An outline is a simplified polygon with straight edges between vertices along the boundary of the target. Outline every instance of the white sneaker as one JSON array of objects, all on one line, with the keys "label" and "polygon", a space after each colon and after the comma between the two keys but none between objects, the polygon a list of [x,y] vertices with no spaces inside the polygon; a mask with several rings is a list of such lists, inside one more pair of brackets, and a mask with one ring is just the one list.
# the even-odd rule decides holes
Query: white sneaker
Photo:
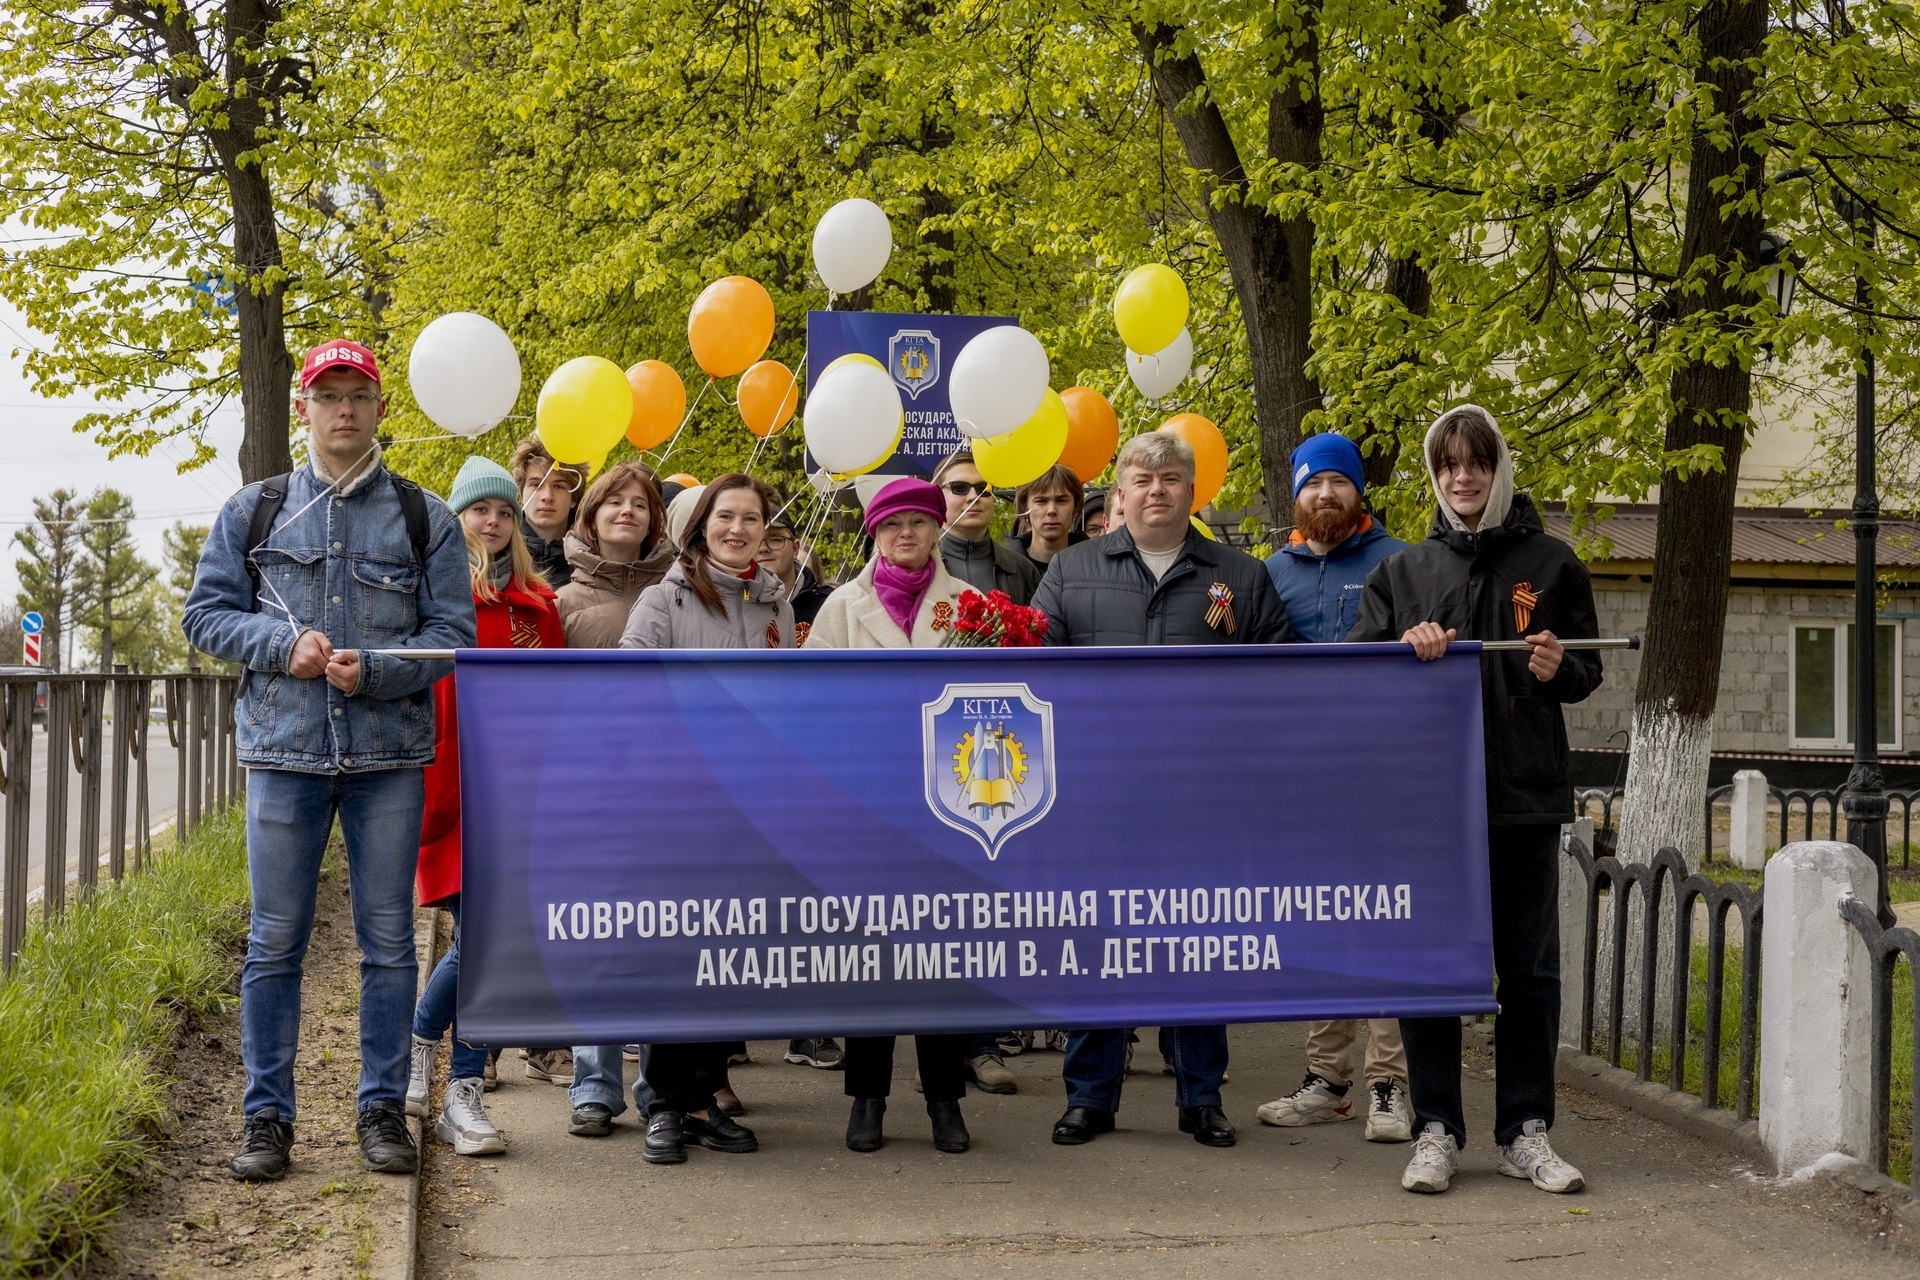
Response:
[{"label": "white sneaker", "polygon": [[1366,1121],[1365,1138],[1369,1142],[1398,1143],[1411,1141],[1414,1119],[1408,1094],[1404,1087],[1396,1080],[1373,1081],[1369,1087],[1369,1108]]},{"label": "white sneaker", "polygon": [[1263,1104],[1256,1111],[1261,1122],[1272,1126],[1293,1127],[1353,1119],[1352,1099],[1335,1092],[1332,1083],[1309,1071],[1298,1089],[1285,1097]]},{"label": "white sneaker", "polygon": [[500,1154],[506,1150],[504,1138],[485,1113],[483,1102],[484,1084],[479,1076],[450,1081],[443,1113],[433,1130],[437,1139],[454,1147],[457,1154],[470,1156]]},{"label": "white sneaker", "polygon": [[1584,1188],[1584,1177],[1577,1169],[1556,1154],[1550,1144],[1545,1123],[1537,1119],[1525,1122],[1522,1135],[1515,1142],[1498,1147],[1498,1172],[1510,1177],[1528,1179],[1539,1189],[1556,1194],[1578,1192]]},{"label": "white sneaker", "polygon": [[1414,1152],[1401,1180],[1404,1189],[1415,1192],[1435,1194],[1447,1191],[1457,1164],[1458,1149],[1453,1137],[1439,1123],[1430,1123],[1417,1139]]},{"label": "white sneaker", "polygon": [[420,1038],[416,1035],[412,1037],[410,1072],[405,1101],[405,1113],[411,1116],[424,1118],[427,1113],[431,1072],[438,1043]]}]

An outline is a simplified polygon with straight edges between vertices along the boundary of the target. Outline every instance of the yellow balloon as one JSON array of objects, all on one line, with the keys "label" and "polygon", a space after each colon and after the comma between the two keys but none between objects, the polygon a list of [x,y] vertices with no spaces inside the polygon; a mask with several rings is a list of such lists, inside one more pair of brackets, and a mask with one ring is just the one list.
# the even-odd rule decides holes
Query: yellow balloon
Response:
[{"label": "yellow balloon", "polygon": [[1113,298],[1113,313],[1119,333],[1128,348],[1141,355],[1157,353],[1173,343],[1187,323],[1189,312],[1189,299],[1186,287],[1178,273],[1162,263],[1138,266],[1126,276]]},{"label": "yellow balloon", "polygon": [[821,376],[838,367],[851,364],[867,364],[885,371],[885,366],[877,359],[864,353],[854,352],[838,357],[821,370]]},{"label": "yellow balloon", "polygon": [[536,405],[536,433],[557,463],[582,464],[602,457],[622,438],[632,418],[633,392],[623,369],[603,357],[589,356],[571,359],[553,371],[543,386]]},{"label": "yellow balloon", "polygon": [[1013,488],[1036,479],[1057,463],[1066,447],[1070,424],[1065,406],[1058,393],[1048,389],[1040,407],[1027,422],[1004,435],[975,441],[973,447],[975,464],[983,479],[996,488]]},{"label": "yellow balloon", "polygon": [[1218,541],[1218,537],[1207,523],[1201,520],[1198,515],[1190,516],[1190,522],[1194,529],[1209,541]]}]

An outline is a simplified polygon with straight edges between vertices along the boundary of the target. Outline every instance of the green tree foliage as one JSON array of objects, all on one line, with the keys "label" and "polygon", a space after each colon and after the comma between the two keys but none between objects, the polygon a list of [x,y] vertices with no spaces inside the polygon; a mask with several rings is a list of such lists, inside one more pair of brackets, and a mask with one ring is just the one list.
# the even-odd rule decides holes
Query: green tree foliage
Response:
[{"label": "green tree foliage", "polygon": [[74,574],[73,623],[93,631],[94,651],[101,669],[108,670],[116,663],[131,660],[120,653],[124,640],[141,630],[151,631],[162,621],[148,615],[155,597],[140,590],[154,580],[154,568],[139,556],[133,534],[134,505],[126,495],[109,487],[100,489],[88,500]]},{"label": "green tree foliage", "polygon": [[13,534],[13,542],[21,549],[14,566],[21,586],[15,599],[22,611],[37,611],[43,616],[42,665],[52,671],[62,670],[62,646],[75,605],[75,578],[85,527],[85,513],[76,494],[64,488],[34,500],[34,524]]},{"label": "green tree foliage", "polygon": [[[163,532],[163,566],[172,616],[176,624],[173,629],[178,634],[177,622],[183,614],[186,599],[192,588],[201,554],[211,527],[180,521]],[[182,648],[181,653],[184,660],[190,662],[199,661],[202,656],[190,648]]]},{"label": "green tree foliage", "polygon": [[0,602],[0,666],[21,665],[23,658],[23,634],[20,628],[20,621],[24,611],[16,603]]},{"label": "green tree foliage", "polygon": [[106,402],[75,424],[117,450],[145,453],[161,438],[183,436],[209,457],[204,434],[211,411],[238,394],[247,424],[239,462],[250,481],[288,468],[290,348],[344,327],[370,335],[384,300],[387,226],[377,185],[379,91],[387,76],[370,7],[339,0],[285,6],[268,0],[174,0],[80,5],[31,0],[0,15],[0,105],[9,125],[0,135],[0,220],[26,228],[0,255],[0,290],[50,342],[21,355],[36,390],[52,397],[88,393]]}]

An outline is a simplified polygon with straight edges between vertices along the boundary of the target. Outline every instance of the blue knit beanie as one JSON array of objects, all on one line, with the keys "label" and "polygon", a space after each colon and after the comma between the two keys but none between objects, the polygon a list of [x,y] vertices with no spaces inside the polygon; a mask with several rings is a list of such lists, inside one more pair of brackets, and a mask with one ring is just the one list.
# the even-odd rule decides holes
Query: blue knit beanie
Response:
[{"label": "blue knit beanie", "polygon": [[1351,439],[1336,433],[1327,433],[1310,437],[1302,442],[1291,454],[1292,492],[1296,499],[1307,481],[1315,474],[1326,471],[1334,471],[1346,476],[1361,493],[1365,490],[1361,451]]},{"label": "blue knit beanie", "polygon": [[471,456],[461,466],[448,499],[449,509],[457,515],[473,503],[486,498],[499,498],[518,508],[519,493],[510,473],[496,462],[480,456]]}]

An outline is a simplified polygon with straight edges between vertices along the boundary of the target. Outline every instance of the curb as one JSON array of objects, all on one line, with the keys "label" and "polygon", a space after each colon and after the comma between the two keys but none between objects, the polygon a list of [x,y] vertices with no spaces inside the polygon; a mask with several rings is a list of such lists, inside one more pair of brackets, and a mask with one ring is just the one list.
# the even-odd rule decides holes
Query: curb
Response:
[{"label": "curb", "polygon": [[[424,1165],[426,1133],[423,1119],[408,1116],[407,1126],[422,1157],[413,1175],[404,1179],[378,1178],[375,1186],[389,1189],[386,1194],[377,1193],[373,1210],[376,1227],[373,1255],[367,1271],[372,1280],[414,1280],[418,1272],[418,1234],[421,1182],[420,1167]],[[441,954],[438,925],[442,914],[439,910],[416,911],[415,922],[416,957],[419,965],[416,995],[417,999]]]},{"label": "curb", "polygon": [[1830,1158],[1795,1178],[1804,1177],[1853,1210],[1872,1219],[1892,1250],[1903,1257],[1920,1258],[1920,1197],[1913,1189],[1851,1157]]},{"label": "curb", "polygon": [[1656,1120],[1767,1168],[1772,1167],[1759,1138],[1757,1120],[1741,1120],[1736,1113],[1723,1108],[1708,1107],[1700,1097],[1674,1091],[1658,1081],[1642,1081],[1632,1072],[1611,1065],[1604,1060],[1562,1046],[1558,1058],[1559,1083],[1604,1098],[1648,1118]]}]

